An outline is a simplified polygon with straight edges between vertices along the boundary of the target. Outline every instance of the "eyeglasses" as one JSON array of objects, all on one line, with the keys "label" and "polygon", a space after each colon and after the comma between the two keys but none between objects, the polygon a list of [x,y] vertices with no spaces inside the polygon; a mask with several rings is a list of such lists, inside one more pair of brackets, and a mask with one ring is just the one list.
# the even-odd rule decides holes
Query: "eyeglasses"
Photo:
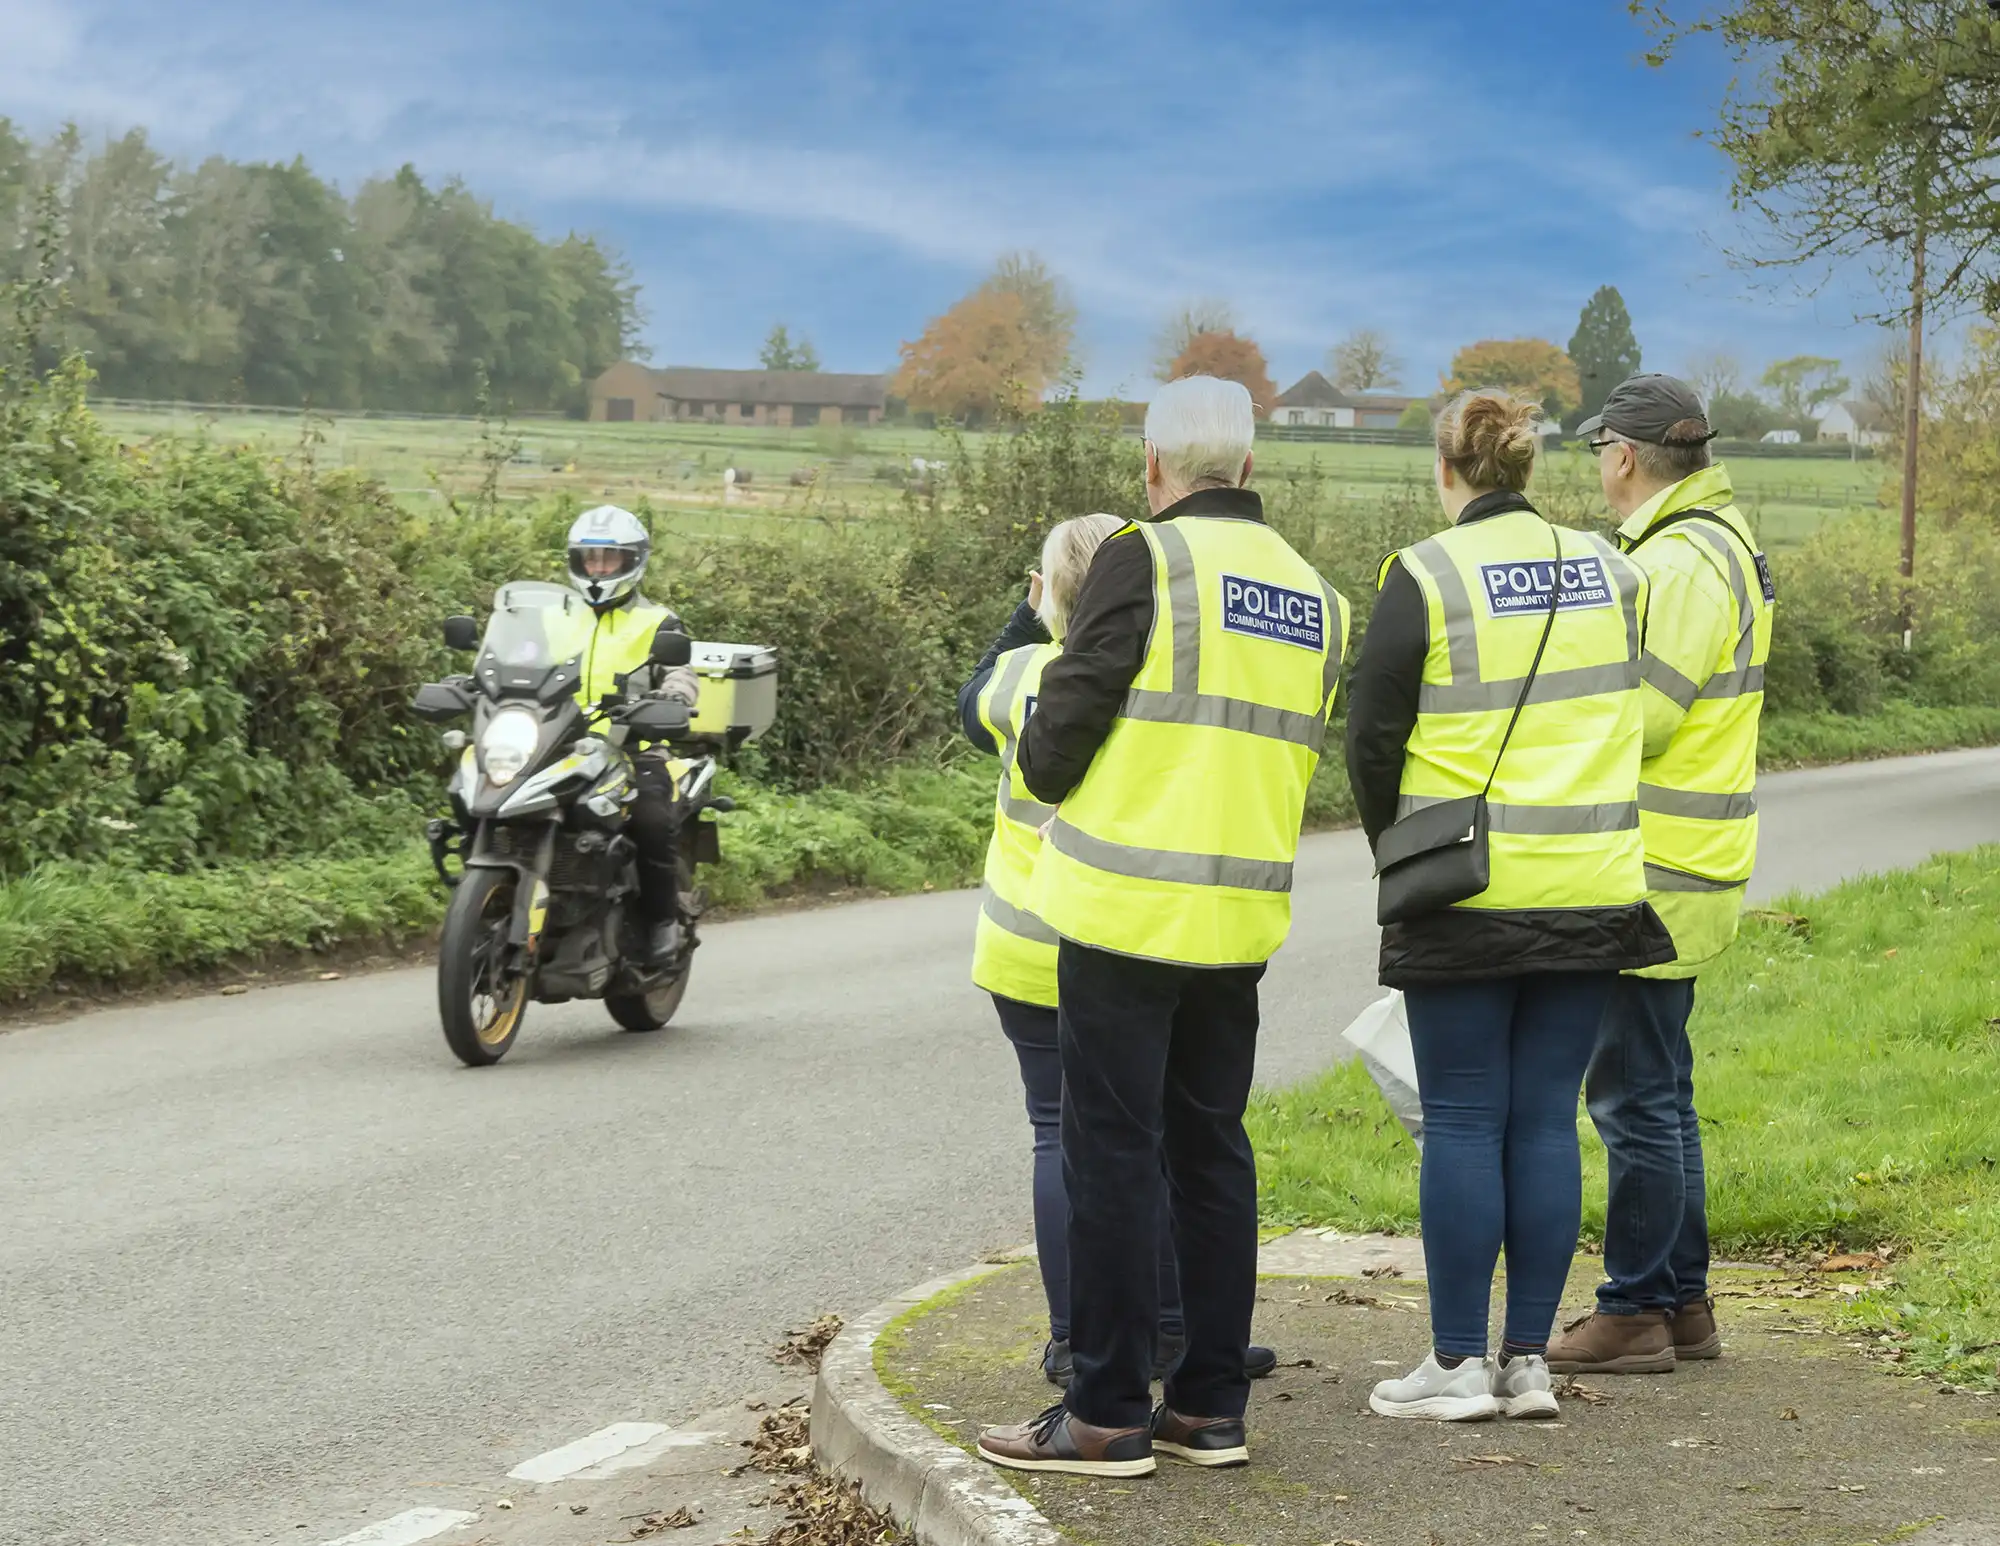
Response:
[{"label": "eyeglasses", "polygon": [[1586,447],[1592,454],[1601,454],[1604,449],[1613,446],[1623,444],[1624,442],[1607,438],[1585,442]]}]

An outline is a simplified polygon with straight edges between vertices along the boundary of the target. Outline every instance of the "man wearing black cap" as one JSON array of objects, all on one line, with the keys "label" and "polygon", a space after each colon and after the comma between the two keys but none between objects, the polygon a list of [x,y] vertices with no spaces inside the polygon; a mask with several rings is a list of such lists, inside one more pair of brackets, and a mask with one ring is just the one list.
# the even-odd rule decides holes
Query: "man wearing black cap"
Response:
[{"label": "man wearing black cap", "polygon": [[1622,382],[1579,432],[1598,458],[1604,497],[1623,522],[1617,536],[1651,581],[1642,660],[1646,734],[1638,802],[1650,901],[1673,935],[1677,960],[1620,978],[1586,1082],[1587,1103],[1609,1156],[1610,1188],[1605,1237],[1606,1283],[1599,1289],[1597,1313],[1571,1325],[1548,1349],[1549,1369],[1569,1373],[1663,1373],[1685,1360],[1718,1357],[1721,1347],[1709,1294],[1705,1186],[1688,1029],[1698,972],[1733,940],[1756,849],[1755,757],[1775,593],[1768,565],[1734,500],[1729,474],[1710,457],[1712,432],[1696,391],[1673,377],[1649,373]]}]

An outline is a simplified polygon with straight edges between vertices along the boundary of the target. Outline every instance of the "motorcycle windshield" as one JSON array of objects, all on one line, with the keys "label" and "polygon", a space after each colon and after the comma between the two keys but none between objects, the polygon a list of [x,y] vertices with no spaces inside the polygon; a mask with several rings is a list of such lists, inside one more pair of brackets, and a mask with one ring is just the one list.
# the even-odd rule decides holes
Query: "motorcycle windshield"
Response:
[{"label": "motorcycle windshield", "polygon": [[594,621],[582,598],[566,586],[534,581],[508,583],[496,593],[494,607],[484,634],[477,672],[482,686],[494,692],[540,694],[559,675],[573,690]]}]

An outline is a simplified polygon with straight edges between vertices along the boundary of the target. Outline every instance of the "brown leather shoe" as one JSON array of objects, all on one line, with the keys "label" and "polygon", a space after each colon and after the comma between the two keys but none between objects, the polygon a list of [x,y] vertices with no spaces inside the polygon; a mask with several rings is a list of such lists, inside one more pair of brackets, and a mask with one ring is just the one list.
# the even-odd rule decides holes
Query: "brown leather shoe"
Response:
[{"label": "brown leather shoe", "polygon": [[1163,1404],[1155,1412],[1151,1429],[1154,1450],[1189,1465],[1216,1468],[1240,1466],[1248,1463],[1249,1455],[1246,1443],[1244,1422],[1240,1419],[1190,1417],[1176,1412]]},{"label": "brown leather shoe", "polygon": [[1715,1319],[1713,1297],[1705,1297],[1682,1305],[1673,1313],[1670,1323],[1672,1341],[1677,1361],[1714,1359],[1721,1356],[1722,1343]]},{"label": "brown leather shoe", "polygon": [[979,1457],[1001,1467],[1024,1471],[1056,1472],[1099,1477],[1134,1477],[1154,1474],[1157,1468],[1149,1427],[1111,1429],[1087,1425],[1058,1403],[1030,1422],[988,1429],[978,1440]]},{"label": "brown leather shoe", "polygon": [[1655,1311],[1616,1315],[1597,1312],[1572,1321],[1547,1349],[1547,1363],[1552,1374],[1639,1374],[1672,1372],[1676,1365],[1676,1355],[1667,1312]]}]

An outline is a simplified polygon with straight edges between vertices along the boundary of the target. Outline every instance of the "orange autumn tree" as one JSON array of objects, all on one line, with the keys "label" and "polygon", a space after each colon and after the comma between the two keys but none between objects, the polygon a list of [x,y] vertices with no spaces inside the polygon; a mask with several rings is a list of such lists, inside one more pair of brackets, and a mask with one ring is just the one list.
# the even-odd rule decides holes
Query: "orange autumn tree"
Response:
[{"label": "orange autumn tree", "polygon": [[1255,342],[1228,330],[1211,330],[1194,335],[1168,367],[1168,380],[1197,375],[1207,375],[1238,382],[1245,386],[1260,413],[1268,413],[1278,394],[1263,353]]},{"label": "orange autumn tree", "polygon": [[890,389],[917,410],[969,421],[1016,418],[1032,410],[1068,362],[1074,317],[1058,282],[1029,254],[1004,257],[989,280],[931,322],[919,338],[901,345],[902,364]]},{"label": "orange autumn tree", "polygon": [[1538,339],[1484,340],[1462,348],[1453,359],[1450,373],[1442,382],[1446,394],[1482,387],[1500,388],[1540,403],[1549,419],[1560,420],[1582,401],[1578,371],[1568,355],[1553,343]]}]

